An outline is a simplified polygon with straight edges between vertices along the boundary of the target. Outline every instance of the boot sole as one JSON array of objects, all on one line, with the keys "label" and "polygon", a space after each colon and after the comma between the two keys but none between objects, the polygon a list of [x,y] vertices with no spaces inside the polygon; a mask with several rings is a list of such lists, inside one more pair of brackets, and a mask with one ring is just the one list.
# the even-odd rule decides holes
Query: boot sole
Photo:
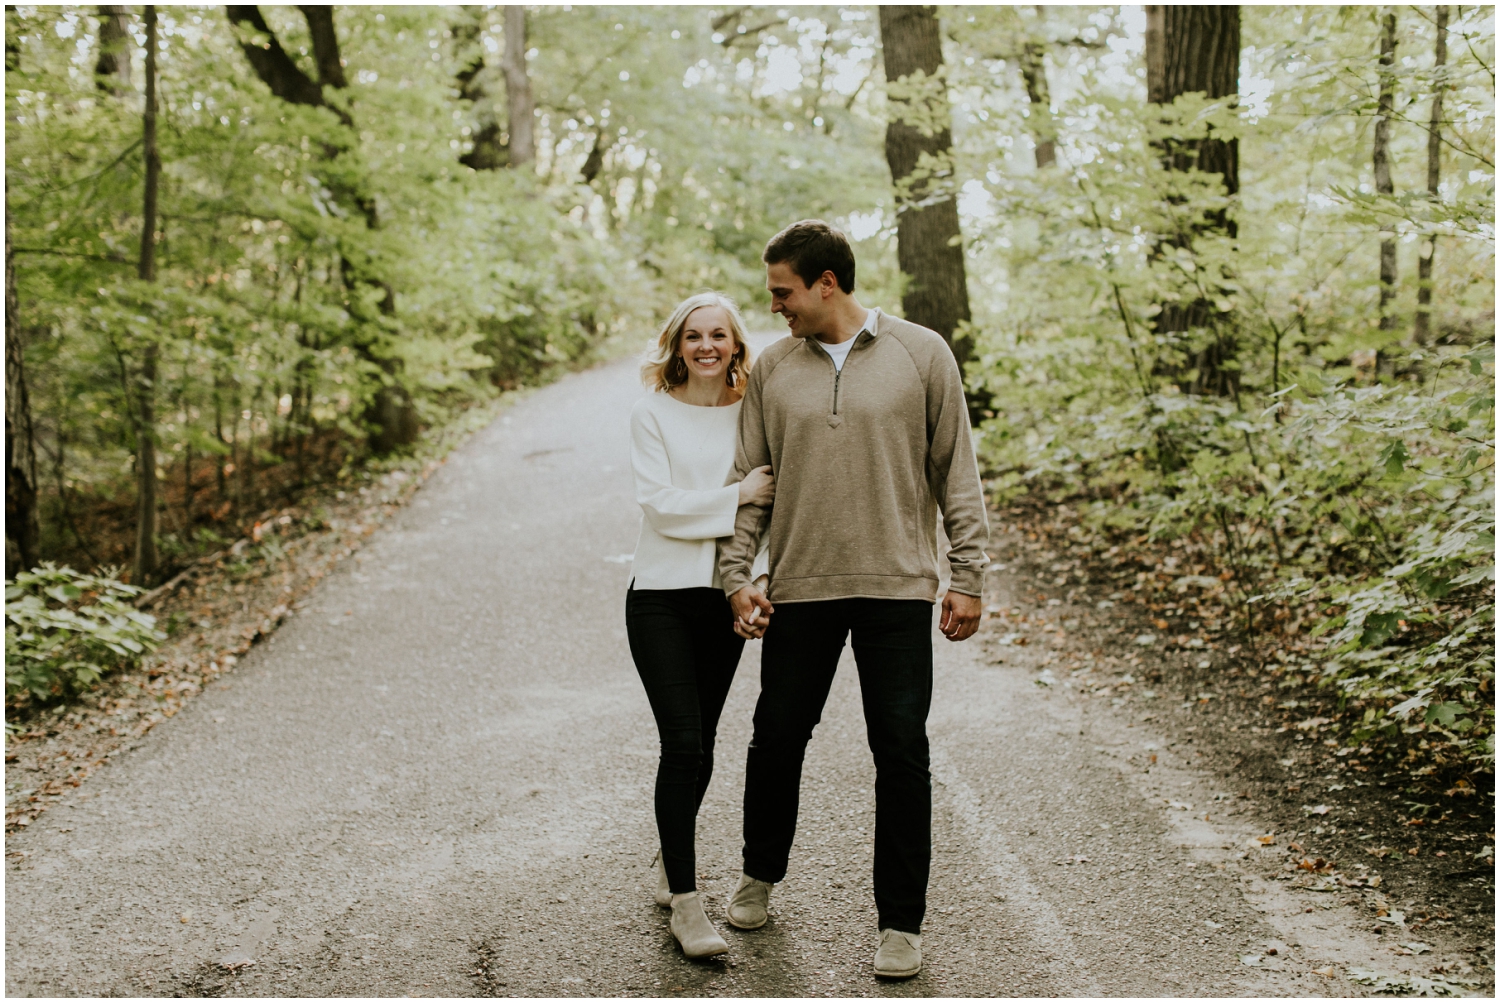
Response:
[{"label": "boot sole", "polygon": [[759,929],[765,925],[768,921],[769,917],[762,918],[760,922],[748,925],[737,921],[726,911],[726,920],[732,926],[738,929],[747,931]]},{"label": "boot sole", "polygon": [[902,971],[889,971],[875,970],[874,974],[879,978],[895,980],[911,978],[920,973],[922,967],[920,964],[913,969]]},{"label": "boot sole", "polygon": [[[691,960],[699,960],[707,958],[723,956],[728,953],[729,949],[727,944],[721,949],[699,954],[690,954],[685,950],[683,950],[683,956]],[[681,945],[679,941],[679,949]]]}]

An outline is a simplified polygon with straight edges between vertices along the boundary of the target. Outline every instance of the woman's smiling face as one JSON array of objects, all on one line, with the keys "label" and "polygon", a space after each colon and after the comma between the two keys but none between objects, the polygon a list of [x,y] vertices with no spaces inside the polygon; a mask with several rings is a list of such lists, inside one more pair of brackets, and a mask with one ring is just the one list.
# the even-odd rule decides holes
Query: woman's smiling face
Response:
[{"label": "woman's smiling face", "polygon": [[737,348],[727,311],[718,306],[703,306],[693,311],[686,319],[678,350],[686,365],[690,378],[722,381],[725,377],[732,358]]}]

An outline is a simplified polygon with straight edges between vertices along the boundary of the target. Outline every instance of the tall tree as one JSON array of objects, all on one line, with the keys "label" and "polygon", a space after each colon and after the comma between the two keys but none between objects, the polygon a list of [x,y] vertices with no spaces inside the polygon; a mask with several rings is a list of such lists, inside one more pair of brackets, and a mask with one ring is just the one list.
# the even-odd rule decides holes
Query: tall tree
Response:
[{"label": "tall tree", "polygon": [[[1438,199],[1440,182],[1444,92],[1448,86],[1446,78],[1449,6],[1437,5],[1434,9],[1434,22],[1436,34],[1434,49],[1433,89],[1428,134],[1428,147],[1427,180],[1429,196],[1435,203]],[[1432,294],[1432,276],[1437,234],[1431,232],[1424,241],[1418,263],[1419,279],[1413,337],[1417,344],[1424,345],[1431,339],[1430,322]]]},{"label": "tall tree", "polygon": [[525,6],[507,5],[504,9],[504,44],[502,68],[506,80],[508,115],[508,145],[510,166],[519,167],[531,163],[535,158],[534,124],[535,106],[526,62],[527,44],[527,18]]},{"label": "tall tree", "polygon": [[7,194],[5,227],[5,341],[6,387],[5,445],[6,461],[6,534],[5,575],[10,580],[20,571],[33,567],[38,560],[39,528],[37,505],[38,492],[33,428],[24,365],[24,345],[19,323],[9,207]]},{"label": "tall tree", "polygon": [[129,22],[129,13],[124,6],[108,5],[99,7],[99,53],[95,68],[99,88],[120,95],[130,89],[131,77]]},{"label": "tall tree", "polygon": [[[1147,5],[1146,42],[1148,101],[1166,106],[1187,93],[1203,93],[1208,99],[1233,98],[1237,95],[1240,58],[1240,9],[1234,5]],[[1210,332],[1206,342],[1192,349],[1190,365],[1194,372],[1187,389],[1190,393],[1230,395],[1238,391],[1237,344],[1230,317],[1204,296],[1193,300],[1163,303],[1154,321],[1157,333],[1180,334],[1203,328]],[[1167,167],[1178,171],[1196,170],[1220,175],[1227,196],[1239,192],[1237,139],[1219,139],[1210,134],[1198,139],[1169,139],[1162,150]],[[1173,235],[1172,240],[1181,246],[1191,246],[1194,236],[1207,230],[1236,235],[1234,216],[1226,210],[1209,213],[1188,232]]]},{"label": "tall tree", "polygon": [[[1381,28],[1377,116],[1374,131],[1373,169],[1376,192],[1383,195],[1394,196],[1390,159],[1390,123],[1394,113],[1396,30],[1396,16],[1393,9],[1385,8],[1380,20]],[[1391,330],[1397,325],[1391,305],[1396,296],[1397,266],[1395,231],[1391,228],[1383,227],[1380,248],[1379,270],[1380,274],[1379,323],[1380,330]]]},{"label": "tall tree", "polygon": [[950,112],[944,71],[940,25],[935,6],[880,6],[879,19],[890,114],[884,145],[896,193],[899,268],[908,281],[901,302],[907,319],[936,331],[948,341],[961,365],[968,356],[968,341],[954,344],[953,335],[960,324],[971,319],[963,247],[956,200]]},{"label": "tall tree", "polygon": [[[275,95],[290,103],[331,109],[345,126],[353,128],[353,114],[341,103],[329,103],[326,90],[343,90],[348,86],[330,5],[303,5],[299,7],[308,23],[320,79],[315,83],[288,54],[254,5],[226,7],[230,21],[255,32],[254,38],[241,40],[241,48],[256,73]],[[420,428],[417,413],[409,395],[395,377],[401,368],[398,360],[381,355],[369,341],[362,341],[355,349],[383,370],[385,383],[376,391],[364,418],[374,427],[369,443],[376,452],[385,453],[415,440]],[[343,252],[340,263],[347,282],[374,285],[383,291],[378,308],[383,315],[392,316],[396,313],[395,290],[386,280],[373,276]],[[378,230],[380,222],[376,199],[360,185],[347,194],[362,212],[368,230]],[[342,141],[324,141],[324,155],[331,159],[345,153]]]},{"label": "tall tree", "polygon": [[[157,568],[157,496],[155,402],[158,361],[158,348],[153,335],[147,345],[138,379],[136,432],[137,520],[133,580],[137,584],[145,584],[155,575]],[[146,35],[145,58],[145,96],[143,120],[143,145],[145,164],[143,215],[137,278],[150,284],[156,280],[156,233],[161,162],[157,145],[157,69],[158,19],[155,5],[145,5],[144,17]]]}]

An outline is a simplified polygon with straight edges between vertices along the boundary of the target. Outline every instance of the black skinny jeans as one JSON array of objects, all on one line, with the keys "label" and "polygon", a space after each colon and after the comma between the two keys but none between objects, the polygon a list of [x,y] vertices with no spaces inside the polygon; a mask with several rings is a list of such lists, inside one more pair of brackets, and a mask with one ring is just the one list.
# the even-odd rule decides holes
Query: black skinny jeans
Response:
[{"label": "black skinny jeans", "polygon": [[655,810],[664,864],[673,894],[696,891],[695,846],[696,815],[711,778],[717,726],[745,641],[732,631],[733,615],[723,591],[715,588],[637,590],[632,587],[626,598],[626,622],[630,649],[650,702],[660,735],[661,752],[655,787]]},{"label": "black skinny jeans", "polygon": [[932,633],[933,604],[920,600],[855,598],[778,604],[765,634],[762,656],[762,685],[748,757],[744,810],[744,873],[756,879],[776,883],[785,877],[796,828],[801,770],[806,746],[821,716],[846,638],[852,633],[868,739],[877,769],[873,880],[879,927],[918,934],[924,918],[931,856],[931,793],[926,725],[933,689]]}]

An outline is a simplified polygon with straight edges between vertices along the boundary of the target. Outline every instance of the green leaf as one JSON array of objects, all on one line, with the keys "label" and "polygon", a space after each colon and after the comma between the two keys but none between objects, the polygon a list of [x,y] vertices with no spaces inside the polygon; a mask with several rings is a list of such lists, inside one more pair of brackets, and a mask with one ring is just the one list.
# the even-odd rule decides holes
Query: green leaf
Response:
[{"label": "green leaf", "polygon": [[1376,613],[1368,615],[1364,622],[1364,628],[1360,638],[1360,647],[1369,648],[1381,646],[1398,630],[1402,614],[1394,613]]},{"label": "green leaf", "polygon": [[1402,440],[1393,440],[1386,445],[1379,454],[1379,462],[1383,464],[1388,475],[1397,476],[1403,472],[1406,462],[1411,459]]}]

